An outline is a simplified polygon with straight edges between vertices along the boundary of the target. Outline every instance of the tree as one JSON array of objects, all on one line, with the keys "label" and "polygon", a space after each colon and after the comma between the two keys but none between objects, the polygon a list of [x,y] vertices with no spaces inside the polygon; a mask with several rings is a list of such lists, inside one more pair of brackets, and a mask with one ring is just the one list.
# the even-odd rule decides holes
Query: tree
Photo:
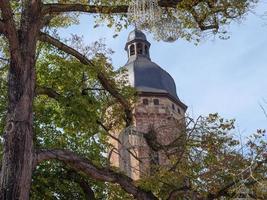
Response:
[{"label": "tree", "polygon": [[[84,153],[78,150],[74,153],[71,149],[77,149],[70,146],[68,139],[58,146],[68,149],[45,149],[57,146],[56,140],[50,144],[37,137],[38,131],[47,130],[38,134],[51,134],[60,135],[61,130],[57,127],[67,126],[63,133],[72,133],[77,130],[71,128],[80,126],[79,133],[84,134],[90,129],[90,133],[99,130],[99,125],[103,125],[96,117],[101,117],[98,111],[104,108],[96,101],[106,95],[97,93],[93,96],[88,95],[84,98],[80,97],[89,89],[81,90],[78,83],[71,83],[71,90],[67,91],[62,85],[56,85],[55,89],[59,89],[63,91],[54,91],[45,79],[52,75],[47,73],[47,77],[38,77],[38,69],[40,76],[44,71],[46,63],[41,61],[38,68],[38,58],[44,58],[42,48],[47,45],[52,49],[53,55],[46,62],[52,62],[56,65],[65,65],[67,72],[76,73],[70,67],[83,68],[77,72],[84,77],[92,76],[91,80],[97,82],[98,89],[107,91],[119,105],[123,112],[122,116],[126,126],[130,126],[132,118],[130,102],[125,97],[129,92],[123,90],[114,79],[114,75],[105,56],[97,53],[93,58],[89,58],[55,36],[51,35],[52,31],[60,26],[67,26],[75,22],[74,12],[81,12],[95,14],[100,14],[100,18],[109,20],[110,24],[114,23],[119,29],[124,19],[128,23],[126,16],[129,1],[112,1],[98,0],[89,2],[85,1],[53,1],[27,0],[19,1],[0,0],[0,34],[3,40],[2,47],[4,58],[4,68],[8,69],[7,90],[7,112],[0,119],[5,122],[0,189],[0,199],[28,199],[30,191],[34,169],[44,161],[55,159],[61,161],[66,168],[62,176],[68,175],[74,180],[78,180],[79,184],[86,186],[82,179],[76,179],[72,172],[81,173],[85,176],[95,180],[119,184],[126,192],[138,199],[157,199],[156,196],[138,186],[128,177],[113,170],[109,167],[94,163],[89,157],[85,158],[80,155]],[[220,28],[234,19],[240,19],[256,1],[203,1],[199,0],[181,1],[169,1],[161,0],[158,5],[167,9],[177,9],[181,11],[182,30],[191,30],[189,36],[197,35],[202,31],[212,30],[215,35]],[[50,102],[46,105],[47,97],[59,101],[61,106],[65,103],[63,110],[59,105],[58,116],[54,119],[49,126],[44,127],[42,116],[38,115],[43,110],[49,111],[49,105],[55,109],[57,102]],[[79,105],[83,106],[91,104],[94,108],[90,111],[90,106],[77,115],[72,115]],[[95,120],[95,126],[86,127],[84,115],[90,113],[90,120]],[[66,121],[59,121],[61,115],[69,115]],[[58,58],[59,52],[53,52],[58,50],[63,54]],[[70,82],[62,82],[68,86],[70,86]],[[3,103],[0,108],[5,110]],[[188,35],[181,35],[187,39]],[[41,97],[35,98],[39,95],[46,95]],[[90,153],[99,153],[92,150]],[[118,16],[123,18],[118,21]],[[73,143],[78,142],[78,137]],[[3,94],[1,101],[5,98]],[[66,102],[67,98],[71,103]],[[66,58],[67,62],[61,58]],[[76,105],[76,109],[71,109]],[[105,104],[109,101],[103,101]]]}]

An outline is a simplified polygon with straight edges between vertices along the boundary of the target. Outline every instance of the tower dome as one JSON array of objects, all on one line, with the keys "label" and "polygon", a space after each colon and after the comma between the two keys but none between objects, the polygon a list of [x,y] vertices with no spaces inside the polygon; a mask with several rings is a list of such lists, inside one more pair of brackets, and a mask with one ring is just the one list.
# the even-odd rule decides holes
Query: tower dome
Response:
[{"label": "tower dome", "polygon": [[163,96],[167,96],[180,105],[186,109],[186,107],[179,99],[176,92],[176,86],[174,80],[169,73],[164,70],[159,66],[155,63],[151,61],[149,52],[150,44],[147,40],[145,35],[142,31],[135,29],[129,34],[125,49],[128,53],[128,60],[125,66],[124,66],[127,70],[129,81],[131,86],[135,88],[139,93],[146,94],[150,94]]},{"label": "tower dome", "polygon": [[128,38],[128,40],[126,41],[130,42],[134,40],[141,40],[146,41],[146,35],[141,31],[137,29],[133,30],[133,31],[129,33]]}]

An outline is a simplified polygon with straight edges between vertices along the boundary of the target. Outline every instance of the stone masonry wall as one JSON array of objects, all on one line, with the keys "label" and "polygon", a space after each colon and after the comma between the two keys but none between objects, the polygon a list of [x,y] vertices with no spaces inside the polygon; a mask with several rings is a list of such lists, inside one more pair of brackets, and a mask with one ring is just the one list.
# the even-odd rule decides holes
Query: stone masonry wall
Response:
[{"label": "stone masonry wall", "polygon": [[148,146],[142,134],[146,133],[153,127],[156,133],[156,140],[162,144],[167,145],[179,137],[181,127],[181,123],[184,119],[185,115],[185,110],[167,97],[149,96],[140,96],[138,101],[134,110],[134,126],[123,131],[119,131],[113,135],[121,140],[121,145],[116,140],[112,139],[110,141],[118,150],[111,153],[110,159],[111,165],[118,167],[126,174],[136,180],[143,176],[149,175],[151,164],[155,162],[161,165],[165,165],[168,164],[168,160],[164,154],[160,152],[156,154]]}]

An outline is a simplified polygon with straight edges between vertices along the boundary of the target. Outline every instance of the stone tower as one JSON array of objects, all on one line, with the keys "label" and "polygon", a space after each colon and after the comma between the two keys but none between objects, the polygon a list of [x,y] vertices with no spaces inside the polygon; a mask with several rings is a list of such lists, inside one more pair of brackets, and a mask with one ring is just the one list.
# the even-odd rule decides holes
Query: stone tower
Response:
[{"label": "stone tower", "polygon": [[128,60],[124,68],[126,68],[130,85],[136,89],[139,97],[134,109],[134,122],[133,126],[114,133],[114,137],[118,138],[120,143],[114,139],[110,139],[111,144],[117,149],[117,152],[111,152],[110,157],[110,161],[112,165],[118,167],[126,174],[135,180],[150,173],[150,169],[153,163],[164,165],[168,163],[167,158],[160,152],[154,152],[149,146],[144,137],[144,134],[148,133],[152,126],[156,133],[155,140],[164,145],[171,143],[176,138],[179,131],[178,122],[183,121],[187,107],[177,96],[175,83],[172,77],[158,65],[151,61],[149,50],[150,48],[150,43],[148,42],[144,33],[136,29],[129,34],[125,49],[128,54]]}]

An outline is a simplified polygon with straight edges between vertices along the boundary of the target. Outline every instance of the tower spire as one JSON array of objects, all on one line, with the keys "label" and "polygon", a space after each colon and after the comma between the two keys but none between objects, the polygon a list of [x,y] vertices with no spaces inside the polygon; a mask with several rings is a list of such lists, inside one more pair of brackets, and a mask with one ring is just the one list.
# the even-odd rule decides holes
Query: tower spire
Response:
[{"label": "tower spire", "polygon": [[146,35],[135,26],[135,29],[129,34],[128,39],[126,44],[125,49],[128,53],[128,57],[129,61],[131,61],[136,59],[139,57],[145,57],[149,59],[150,61],[150,56],[149,52],[150,44],[147,40],[146,37]]}]

